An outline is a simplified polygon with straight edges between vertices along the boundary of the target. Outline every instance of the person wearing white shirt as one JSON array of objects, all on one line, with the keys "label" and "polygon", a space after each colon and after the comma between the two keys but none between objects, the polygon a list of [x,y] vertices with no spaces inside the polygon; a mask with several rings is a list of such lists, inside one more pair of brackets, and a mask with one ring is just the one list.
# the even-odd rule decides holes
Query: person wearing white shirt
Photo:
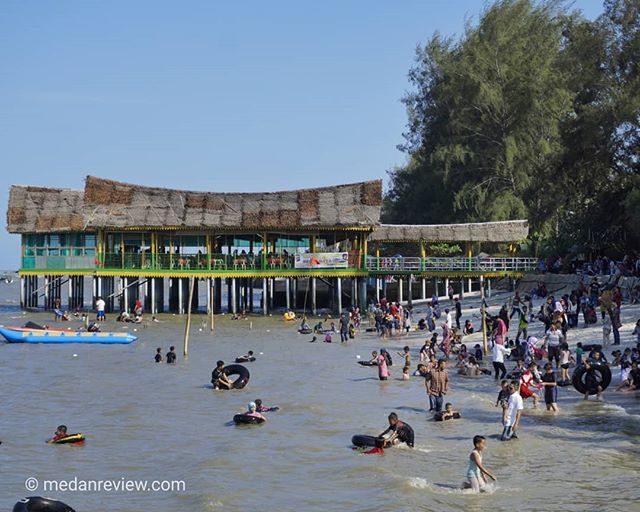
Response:
[{"label": "person wearing white shirt", "polygon": [[[506,375],[507,370],[504,364],[504,359],[505,355],[510,356],[511,350],[501,345],[494,343],[492,357],[492,363],[494,368],[495,376],[494,376],[496,381],[499,379],[504,379]],[[498,376],[501,371],[501,377]]]},{"label": "person wearing white shirt", "polygon": [[524,408],[522,396],[518,393],[519,385],[518,381],[512,381],[510,385],[510,396],[508,402],[506,414],[504,417],[504,426],[501,438],[502,441],[506,441],[519,438],[516,433],[518,428],[522,412]]},{"label": "person wearing white shirt", "polygon": [[98,321],[104,321],[105,319],[105,308],[106,304],[102,297],[98,297],[96,301],[97,316],[96,319]]},{"label": "person wearing white shirt", "polygon": [[446,323],[449,329],[453,328],[452,327],[452,317],[450,312],[448,308],[446,310],[445,308],[446,319]]}]

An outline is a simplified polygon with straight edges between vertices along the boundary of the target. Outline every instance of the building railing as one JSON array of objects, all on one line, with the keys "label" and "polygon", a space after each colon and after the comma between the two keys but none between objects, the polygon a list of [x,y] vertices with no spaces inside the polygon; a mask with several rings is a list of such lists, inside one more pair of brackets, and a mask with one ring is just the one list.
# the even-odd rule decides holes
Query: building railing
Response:
[{"label": "building railing", "polygon": [[[200,253],[192,254],[106,253],[102,258],[93,256],[26,256],[22,258],[22,270],[102,269],[109,270],[174,271],[283,271],[295,269],[294,255],[213,254],[209,255]],[[401,257],[381,257],[369,256],[365,258],[367,268],[363,268],[359,252],[349,253],[348,270],[364,270],[380,273],[465,272],[519,272],[536,270],[538,263],[537,258],[515,257]]]},{"label": "building railing", "polygon": [[367,270],[377,272],[441,272],[452,271],[487,272],[531,271],[536,269],[538,261],[536,258],[515,257],[430,257],[423,258],[419,257],[383,257],[367,256]]}]

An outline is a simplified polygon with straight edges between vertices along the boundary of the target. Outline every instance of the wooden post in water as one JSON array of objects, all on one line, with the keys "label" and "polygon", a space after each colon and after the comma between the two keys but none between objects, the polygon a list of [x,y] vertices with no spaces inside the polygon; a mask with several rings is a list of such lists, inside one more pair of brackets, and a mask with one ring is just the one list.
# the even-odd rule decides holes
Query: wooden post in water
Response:
[{"label": "wooden post in water", "polygon": [[486,327],[486,314],[485,301],[484,284],[484,280],[483,276],[480,276],[481,305],[480,306],[482,327],[483,339],[483,346],[485,355],[489,354],[488,353],[488,343]]},{"label": "wooden post in water", "polygon": [[188,347],[189,335],[191,320],[191,311],[193,294],[194,284],[194,277],[189,277],[189,286],[188,307],[186,324],[185,328],[184,345],[183,355],[186,357],[188,356]]}]

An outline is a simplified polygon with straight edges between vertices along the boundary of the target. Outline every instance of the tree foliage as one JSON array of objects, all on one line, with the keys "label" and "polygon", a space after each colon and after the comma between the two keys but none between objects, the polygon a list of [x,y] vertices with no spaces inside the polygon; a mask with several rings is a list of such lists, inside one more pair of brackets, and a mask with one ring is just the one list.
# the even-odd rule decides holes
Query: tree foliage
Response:
[{"label": "tree foliage", "polygon": [[422,223],[464,221],[487,221],[529,218],[532,239],[557,251],[559,239],[568,247],[578,245],[595,252],[613,248],[622,251],[639,239],[637,229],[629,229],[631,217],[637,215],[637,179],[640,162],[640,81],[637,62],[640,55],[640,0],[605,0],[603,16],[591,22],[557,2],[536,3],[530,0],[500,0],[485,9],[476,25],[468,25],[459,41],[436,34],[425,45],[417,48],[415,65],[408,74],[412,89],[404,99],[408,115],[408,128],[401,149],[409,154],[407,165],[390,171],[390,189],[385,200],[385,221]]}]

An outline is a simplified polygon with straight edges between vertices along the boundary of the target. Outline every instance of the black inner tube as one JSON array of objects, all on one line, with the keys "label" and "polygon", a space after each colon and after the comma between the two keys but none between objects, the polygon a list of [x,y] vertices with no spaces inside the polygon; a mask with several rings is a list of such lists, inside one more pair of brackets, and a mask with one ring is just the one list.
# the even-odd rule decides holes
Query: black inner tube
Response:
[{"label": "black inner tube", "polygon": [[228,377],[234,376],[238,377],[233,381],[232,388],[235,389],[240,389],[244,388],[247,384],[250,378],[250,374],[247,368],[241,365],[237,364],[233,364],[225,367],[224,372]]},{"label": "black inner tube", "polygon": [[596,365],[591,365],[591,368],[589,369],[582,365],[575,369],[572,378],[573,387],[582,394],[587,394],[592,395],[597,394],[599,385],[603,391],[610,385],[612,377],[610,368],[604,364],[598,364]]},{"label": "black inner tube", "polygon": [[354,446],[359,447],[376,447],[376,437],[367,435],[354,435],[351,441]]},{"label": "black inner tube", "polygon": [[14,505],[13,512],[74,512],[76,511],[63,502],[41,497],[35,496],[33,497],[29,497],[22,499]]},{"label": "black inner tube", "polygon": [[261,418],[247,415],[248,414],[238,414],[233,417],[234,423],[239,424],[262,424],[265,420]]}]

